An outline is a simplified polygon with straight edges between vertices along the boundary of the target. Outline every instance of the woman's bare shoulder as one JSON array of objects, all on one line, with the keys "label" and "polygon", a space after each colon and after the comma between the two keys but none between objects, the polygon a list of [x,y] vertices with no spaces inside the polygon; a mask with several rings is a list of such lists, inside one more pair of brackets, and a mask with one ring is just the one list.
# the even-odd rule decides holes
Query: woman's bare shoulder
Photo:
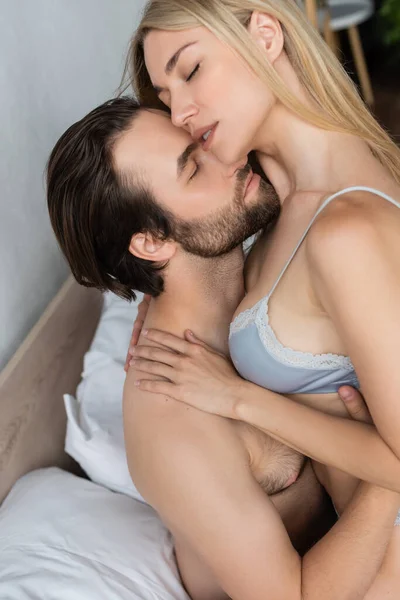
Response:
[{"label": "woman's bare shoulder", "polygon": [[321,257],[321,251],[326,258],[332,255],[342,257],[356,248],[362,249],[364,246],[376,249],[376,245],[381,244],[384,238],[388,241],[392,237],[394,246],[400,243],[400,188],[396,197],[390,196],[399,205],[397,206],[380,195],[365,191],[352,191],[333,200],[320,214],[311,228],[306,240],[307,250],[310,257],[317,260]]}]

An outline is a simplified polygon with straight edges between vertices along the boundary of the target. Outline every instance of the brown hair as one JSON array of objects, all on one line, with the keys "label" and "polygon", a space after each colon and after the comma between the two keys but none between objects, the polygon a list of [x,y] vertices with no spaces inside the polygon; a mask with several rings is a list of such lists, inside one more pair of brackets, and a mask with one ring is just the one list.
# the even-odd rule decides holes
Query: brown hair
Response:
[{"label": "brown hair", "polygon": [[68,129],[61,137],[51,153],[47,167],[47,201],[51,223],[59,244],[78,283],[103,290],[109,290],[126,299],[136,299],[135,290],[157,296],[162,292],[164,283],[160,272],[166,266],[134,257],[129,250],[130,240],[135,233],[149,231],[164,239],[170,237],[171,231],[169,216],[157,203],[149,187],[132,172],[129,177],[116,171],[112,155],[113,147],[119,136],[130,128],[141,111],[145,110],[132,97],[121,97],[102,104]]}]

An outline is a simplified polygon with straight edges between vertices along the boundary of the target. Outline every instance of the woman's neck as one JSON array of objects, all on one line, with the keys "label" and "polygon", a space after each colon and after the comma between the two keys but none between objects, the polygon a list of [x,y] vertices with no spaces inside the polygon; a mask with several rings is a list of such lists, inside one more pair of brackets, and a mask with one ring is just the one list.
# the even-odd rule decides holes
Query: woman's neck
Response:
[{"label": "woman's neck", "polygon": [[[258,152],[258,157],[262,167],[276,190],[281,201],[297,192],[317,192],[324,194],[355,185],[373,187],[394,185],[388,171],[373,156],[366,142],[359,138],[349,134],[324,130],[309,123],[300,118],[277,100],[268,111],[264,122],[259,129],[253,146]],[[286,54],[282,54],[273,65],[276,71],[291,93],[303,104],[313,110],[313,102],[302,85]]]},{"label": "woman's neck", "polygon": [[367,144],[362,140],[349,134],[323,130],[303,121],[281,105],[276,104],[272,109],[259,133],[257,141],[258,157],[261,165],[276,190],[282,202],[290,195],[303,191],[327,193],[355,185],[376,186],[378,181],[388,177],[387,172],[373,156]]}]

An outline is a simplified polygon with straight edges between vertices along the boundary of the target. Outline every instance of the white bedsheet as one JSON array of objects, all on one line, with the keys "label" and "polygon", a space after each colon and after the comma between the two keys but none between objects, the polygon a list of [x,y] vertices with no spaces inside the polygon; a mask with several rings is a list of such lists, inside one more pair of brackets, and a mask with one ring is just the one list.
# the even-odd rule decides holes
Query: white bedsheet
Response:
[{"label": "white bedsheet", "polygon": [[123,494],[114,493],[87,480],[74,476],[55,467],[31,472],[17,482],[0,509],[0,600],[190,600],[180,583],[173,555],[173,547],[171,537],[152,508]]}]

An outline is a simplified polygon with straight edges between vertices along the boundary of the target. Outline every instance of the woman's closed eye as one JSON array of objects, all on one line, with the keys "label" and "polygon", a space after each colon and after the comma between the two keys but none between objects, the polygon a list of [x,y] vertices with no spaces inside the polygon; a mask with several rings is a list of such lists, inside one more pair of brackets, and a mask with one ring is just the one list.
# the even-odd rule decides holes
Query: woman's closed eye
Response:
[{"label": "woman's closed eye", "polygon": [[189,82],[197,73],[200,67],[200,63],[198,63],[194,69],[191,72],[186,79],[186,82]]}]

